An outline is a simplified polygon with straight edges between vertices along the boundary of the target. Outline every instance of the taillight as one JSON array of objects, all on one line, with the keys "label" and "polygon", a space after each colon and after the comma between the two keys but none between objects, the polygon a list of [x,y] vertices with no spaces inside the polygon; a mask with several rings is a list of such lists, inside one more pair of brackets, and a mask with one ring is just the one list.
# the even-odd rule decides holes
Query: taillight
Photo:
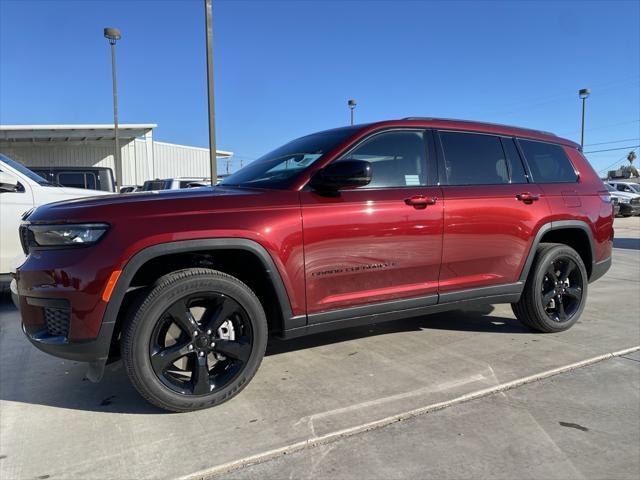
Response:
[{"label": "taillight", "polygon": [[612,198],[609,192],[607,191],[599,191],[598,193],[601,199],[604,203],[610,203],[612,202]]}]

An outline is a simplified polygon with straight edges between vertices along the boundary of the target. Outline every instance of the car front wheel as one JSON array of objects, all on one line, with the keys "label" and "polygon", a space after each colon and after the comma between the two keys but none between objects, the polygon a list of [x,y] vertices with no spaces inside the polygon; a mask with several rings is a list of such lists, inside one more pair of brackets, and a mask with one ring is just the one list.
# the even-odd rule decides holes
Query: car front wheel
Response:
[{"label": "car front wheel", "polygon": [[252,291],[238,279],[218,271],[199,268],[191,268],[170,273],[159,279],[129,318],[123,330],[122,343],[122,356],[128,376],[139,393],[151,403],[165,410],[180,412],[202,409],[223,403],[239,393],[254,376],[264,355],[267,341],[267,323],[262,305]]}]

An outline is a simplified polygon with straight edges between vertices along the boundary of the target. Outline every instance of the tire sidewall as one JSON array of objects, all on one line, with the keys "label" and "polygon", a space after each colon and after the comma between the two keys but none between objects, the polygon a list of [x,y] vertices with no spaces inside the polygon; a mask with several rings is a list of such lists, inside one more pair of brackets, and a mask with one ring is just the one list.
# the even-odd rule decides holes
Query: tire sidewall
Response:
[{"label": "tire sidewall", "polygon": [[[531,293],[533,296],[533,303],[538,319],[542,323],[551,331],[558,332],[566,330],[578,321],[585,307],[588,290],[588,275],[583,262],[579,254],[571,248],[564,245],[557,245],[550,248],[543,253],[536,265],[536,269],[532,278]],[[565,256],[571,258],[576,264],[580,272],[582,279],[582,296],[577,310],[571,318],[564,322],[556,322],[549,318],[542,304],[542,293],[541,289],[547,266],[553,260]]]},{"label": "tire sidewall", "polygon": [[[200,409],[220,404],[236,395],[247,385],[257,371],[265,352],[267,340],[267,324],[264,312],[259,301],[248,287],[235,278],[211,273],[201,273],[187,277],[176,279],[167,283],[159,281],[159,285],[150,292],[133,319],[126,334],[131,336],[132,349],[124,355],[135,375],[132,379],[143,395],[157,405],[175,411],[184,411]],[[152,333],[162,314],[175,302],[185,296],[201,292],[218,292],[232,298],[244,308],[251,324],[253,338],[251,355],[246,365],[229,384],[219,390],[206,395],[182,395],[171,390],[157,377],[152,367],[149,352],[149,347]]]}]

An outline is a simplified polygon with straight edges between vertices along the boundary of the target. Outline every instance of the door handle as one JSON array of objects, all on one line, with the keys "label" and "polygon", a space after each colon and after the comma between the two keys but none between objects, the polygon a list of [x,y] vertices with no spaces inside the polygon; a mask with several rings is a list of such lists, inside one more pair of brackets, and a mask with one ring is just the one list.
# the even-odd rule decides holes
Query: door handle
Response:
[{"label": "door handle", "polygon": [[436,197],[427,197],[423,195],[415,195],[404,200],[405,204],[412,206],[417,209],[421,209],[425,208],[429,205],[432,205],[436,203],[437,199]]},{"label": "door handle", "polygon": [[540,195],[536,194],[532,194],[528,192],[524,192],[516,195],[517,200],[522,201],[525,203],[531,203],[540,199]]}]

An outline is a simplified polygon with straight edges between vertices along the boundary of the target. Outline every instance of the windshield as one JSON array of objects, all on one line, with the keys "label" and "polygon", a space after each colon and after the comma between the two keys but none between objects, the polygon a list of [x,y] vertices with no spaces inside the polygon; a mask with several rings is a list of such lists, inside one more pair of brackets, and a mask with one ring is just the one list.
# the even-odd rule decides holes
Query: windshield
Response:
[{"label": "windshield", "polygon": [[268,188],[287,188],[298,176],[326,153],[339,145],[361,128],[361,127],[346,127],[313,134],[296,139],[277,149],[261,157],[237,172],[225,178],[220,185]]},{"label": "windshield", "polygon": [[13,160],[5,155],[0,154],[0,161],[1,161],[21,174],[40,185],[47,186],[53,186],[53,184],[35,173],[20,163]]}]

